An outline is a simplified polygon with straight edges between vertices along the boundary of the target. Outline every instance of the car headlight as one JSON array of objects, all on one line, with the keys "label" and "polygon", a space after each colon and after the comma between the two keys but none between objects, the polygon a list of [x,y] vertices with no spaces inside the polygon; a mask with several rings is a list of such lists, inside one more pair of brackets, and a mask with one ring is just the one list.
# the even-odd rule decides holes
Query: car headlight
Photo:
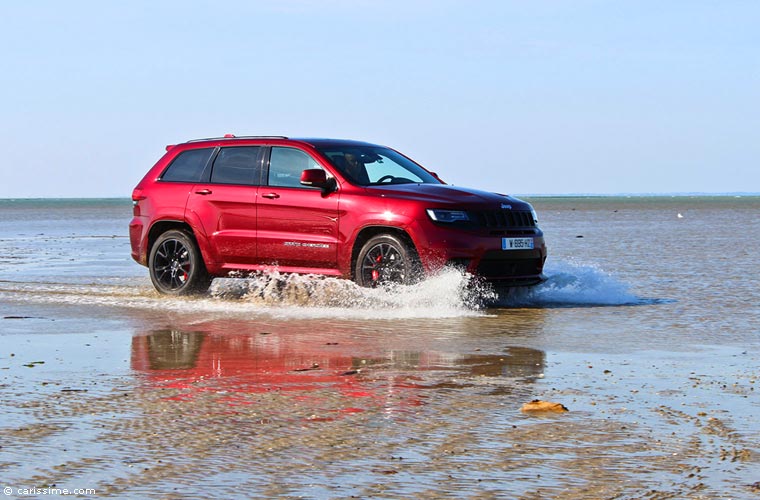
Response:
[{"label": "car headlight", "polygon": [[434,221],[439,222],[450,223],[464,221],[469,221],[470,219],[466,211],[458,210],[436,209],[427,209],[426,211],[429,217]]},{"label": "car headlight", "polygon": [[535,224],[538,224],[538,217],[536,211],[532,208],[531,207],[531,212],[533,220]]}]

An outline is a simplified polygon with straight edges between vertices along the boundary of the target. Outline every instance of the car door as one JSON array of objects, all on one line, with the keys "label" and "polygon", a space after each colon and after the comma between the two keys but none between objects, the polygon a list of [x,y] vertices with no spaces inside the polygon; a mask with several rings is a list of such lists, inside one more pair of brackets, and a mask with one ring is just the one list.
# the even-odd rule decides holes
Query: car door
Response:
[{"label": "car door", "polygon": [[301,174],[305,169],[322,168],[317,161],[304,151],[290,147],[270,147],[265,170],[265,181],[259,189],[257,211],[258,259],[261,264],[274,265],[283,271],[296,272],[318,272],[326,274],[337,274],[337,255],[339,216],[339,192],[324,193],[321,189],[300,185]]},{"label": "car door", "polygon": [[226,268],[245,268],[254,264],[256,260],[257,250],[256,191],[260,183],[263,147],[257,146],[233,146],[220,148],[214,159],[205,181],[195,185],[189,197],[187,206],[188,216],[196,219],[202,226],[215,262]]}]

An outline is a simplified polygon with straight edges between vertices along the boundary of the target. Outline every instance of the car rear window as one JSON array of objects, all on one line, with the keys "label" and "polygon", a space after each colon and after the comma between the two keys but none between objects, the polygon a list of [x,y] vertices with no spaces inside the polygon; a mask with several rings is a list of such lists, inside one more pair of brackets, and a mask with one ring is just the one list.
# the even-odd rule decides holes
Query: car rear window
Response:
[{"label": "car rear window", "polygon": [[161,176],[161,180],[173,182],[199,182],[204,169],[214,148],[205,148],[185,151],[179,154],[171,163]]}]

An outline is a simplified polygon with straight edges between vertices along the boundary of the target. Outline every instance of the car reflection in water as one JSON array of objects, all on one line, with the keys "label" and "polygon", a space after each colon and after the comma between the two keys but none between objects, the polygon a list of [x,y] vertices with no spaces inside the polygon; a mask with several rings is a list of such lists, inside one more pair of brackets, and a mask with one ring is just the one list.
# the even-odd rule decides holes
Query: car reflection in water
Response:
[{"label": "car reflection in water", "polygon": [[503,354],[458,354],[435,351],[383,350],[380,341],[375,345],[366,338],[358,340],[348,335],[333,332],[329,339],[318,334],[252,332],[249,324],[232,325],[227,321],[223,332],[215,324],[205,328],[194,325],[194,330],[164,329],[136,335],[132,339],[131,368],[143,376],[150,387],[172,389],[166,399],[188,401],[203,393],[224,394],[228,404],[240,404],[241,399],[233,396],[267,393],[277,391],[290,394],[299,393],[307,396],[326,390],[339,393],[342,408],[332,408],[339,412],[360,412],[366,406],[382,407],[385,412],[402,412],[421,404],[424,391],[430,389],[459,388],[480,383],[485,376],[496,382],[487,386],[493,394],[511,394],[515,388],[528,385],[544,372],[545,353],[534,349],[510,346]]}]

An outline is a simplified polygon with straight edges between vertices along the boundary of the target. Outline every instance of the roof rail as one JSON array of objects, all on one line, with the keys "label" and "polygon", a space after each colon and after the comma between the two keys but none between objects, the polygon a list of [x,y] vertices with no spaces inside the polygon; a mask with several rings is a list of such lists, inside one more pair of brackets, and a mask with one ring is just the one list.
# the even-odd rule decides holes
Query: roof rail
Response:
[{"label": "roof rail", "polygon": [[199,142],[220,140],[233,139],[289,139],[285,136],[274,136],[276,135],[268,136],[264,135],[258,136],[235,136],[231,134],[226,134],[225,136],[221,137],[205,138],[189,140],[186,142],[190,143]]}]

